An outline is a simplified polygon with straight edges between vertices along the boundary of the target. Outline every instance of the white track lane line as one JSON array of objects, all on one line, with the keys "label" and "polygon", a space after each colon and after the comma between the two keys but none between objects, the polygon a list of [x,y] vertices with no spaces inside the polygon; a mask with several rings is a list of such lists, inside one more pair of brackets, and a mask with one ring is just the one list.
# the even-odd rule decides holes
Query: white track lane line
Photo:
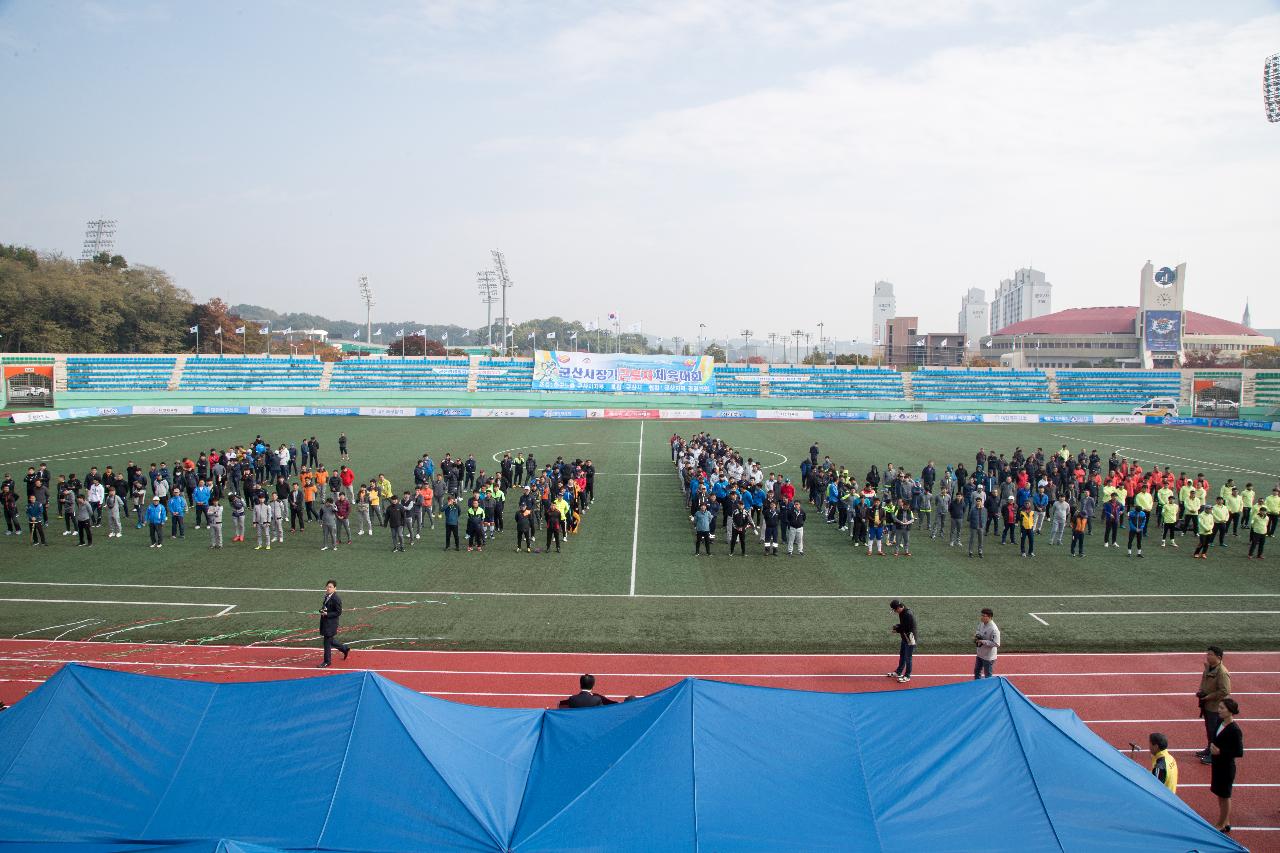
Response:
[{"label": "white track lane line", "polygon": [[628,595],[633,598],[636,594],[636,583],[638,544],[638,532],[640,513],[640,493],[642,480],[641,475],[643,455],[644,429],[644,423],[641,419],[640,426],[640,435],[637,462],[637,476],[633,528],[633,538],[631,560],[630,582]]}]

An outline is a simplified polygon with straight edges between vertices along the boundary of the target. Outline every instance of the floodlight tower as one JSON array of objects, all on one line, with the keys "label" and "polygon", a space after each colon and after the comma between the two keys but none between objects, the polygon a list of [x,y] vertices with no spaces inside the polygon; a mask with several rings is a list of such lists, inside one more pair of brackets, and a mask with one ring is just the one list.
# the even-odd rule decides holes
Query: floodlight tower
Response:
[{"label": "floodlight tower", "polygon": [[102,252],[110,252],[114,245],[114,236],[117,224],[115,220],[98,219],[88,221],[81,256],[81,261],[88,261]]},{"label": "floodlight tower", "polygon": [[488,344],[492,348],[492,305],[499,300],[497,274],[492,270],[477,271],[477,282],[481,300],[486,306],[487,318],[486,327],[488,331]]},{"label": "floodlight tower", "polygon": [[769,343],[769,361],[772,362],[774,357],[776,343],[777,337],[777,333],[773,332],[769,332],[767,336]]},{"label": "floodlight tower", "polygon": [[744,348],[745,356],[744,360],[749,360],[750,358],[749,339],[752,334],[751,329],[743,329],[740,333],[744,339]]},{"label": "floodlight tower", "polygon": [[791,330],[795,345],[795,363],[800,363],[799,350],[800,338],[805,335],[804,331],[800,329]]},{"label": "floodlight tower", "polygon": [[1263,86],[1264,96],[1264,104],[1267,120],[1273,123],[1280,123],[1280,53],[1269,56],[1265,61]]},{"label": "floodlight tower", "polygon": [[366,307],[366,343],[371,346],[371,310],[375,302],[367,276],[361,275],[358,280],[358,285],[360,296]]},{"label": "floodlight tower", "polygon": [[508,290],[513,284],[509,276],[503,253],[499,250],[495,249],[490,251],[494,264],[494,268],[501,290],[501,299],[503,323],[503,335],[504,351],[508,347],[507,338],[508,313],[506,299]]}]

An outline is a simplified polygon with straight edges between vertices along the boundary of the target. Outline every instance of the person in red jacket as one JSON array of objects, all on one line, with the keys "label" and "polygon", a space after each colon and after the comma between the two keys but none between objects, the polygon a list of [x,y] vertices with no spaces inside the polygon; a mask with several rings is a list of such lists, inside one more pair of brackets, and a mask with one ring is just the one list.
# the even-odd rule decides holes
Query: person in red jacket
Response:
[{"label": "person in red jacket", "polygon": [[354,478],[354,474],[348,466],[342,465],[340,472],[340,481],[343,489],[347,494],[348,501],[354,500],[354,492],[353,488]]}]

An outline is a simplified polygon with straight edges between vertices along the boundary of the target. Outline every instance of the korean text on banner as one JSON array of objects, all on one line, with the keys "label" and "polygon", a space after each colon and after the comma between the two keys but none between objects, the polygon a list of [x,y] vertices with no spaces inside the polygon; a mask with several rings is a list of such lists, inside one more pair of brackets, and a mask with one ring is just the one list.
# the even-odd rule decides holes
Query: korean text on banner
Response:
[{"label": "korean text on banner", "polygon": [[535,352],[532,388],[538,390],[680,394],[711,394],[715,393],[714,364],[711,356],[605,354],[539,350]]}]

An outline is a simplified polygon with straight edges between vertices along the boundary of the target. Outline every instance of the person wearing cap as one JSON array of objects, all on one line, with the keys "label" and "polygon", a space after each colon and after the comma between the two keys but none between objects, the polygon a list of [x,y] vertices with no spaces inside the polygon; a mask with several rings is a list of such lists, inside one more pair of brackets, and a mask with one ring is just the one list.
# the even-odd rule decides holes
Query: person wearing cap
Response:
[{"label": "person wearing cap", "polygon": [[1169,753],[1167,737],[1163,733],[1155,732],[1149,735],[1149,749],[1151,756],[1150,768],[1152,775],[1172,793],[1176,794],[1178,781],[1178,767],[1176,759]]},{"label": "person wearing cap", "polygon": [[162,547],[163,539],[163,528],[168,516],[159,496],[152,496],[151,504],[147,509],[145,515],[149,530],[151,548],[157,548]]},{"label": "person wearing cap", "polygon": [[891,627],[891,632],[899,635],[900,639],[899,661],[895,670],[887,673],[888,677],[897,679],[899,683],[906,683],[911,680],[912,662],[918,635],[917,623],[912,611],[900,600],[895,599],[890,602],[890,609],[897,614],[899,619],[898,624]]}]

